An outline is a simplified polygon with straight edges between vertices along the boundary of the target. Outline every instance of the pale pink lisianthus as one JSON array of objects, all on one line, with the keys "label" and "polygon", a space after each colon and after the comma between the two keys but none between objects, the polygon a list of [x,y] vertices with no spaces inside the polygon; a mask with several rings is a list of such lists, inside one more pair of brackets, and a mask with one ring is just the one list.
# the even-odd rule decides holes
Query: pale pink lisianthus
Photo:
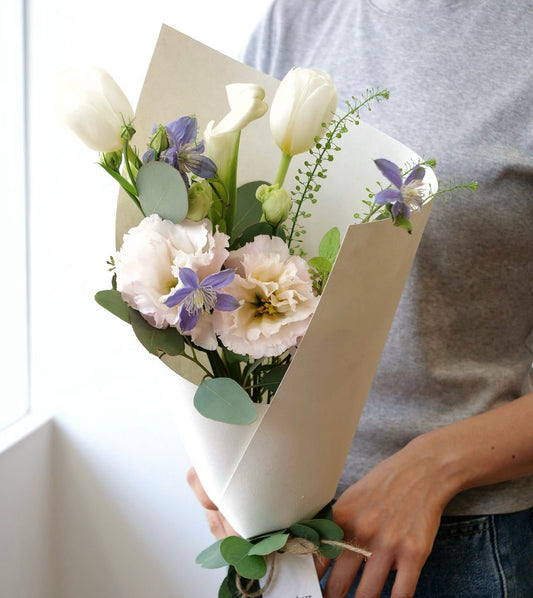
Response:
[{"label": "pale pink lisianthus", "polygon": [[165,328],[169,325],[175,326],[178,320],[179,306],[167,307],[164,302],[168,295],[180,285],[178,273],[180,267],[187,267],[193,269],[201,280],[207,276],[219,271],[227,256],[228,236],[219,232],[211,233],[212,225],[208,220],[197,222],[186,221],[176,224],[153,213],[142,220],[139,225],[129,230],[124,236],[122,248],[114,256],[117,287],[123,298],[131,307],[139,311],[150,324],[158,328]]},{"label": "pale pink lisianthus", "polygon": [[290,255],[289,249],[281,238],[261,235],[238,250],[231,252],[224,266],[236,270],[235,280],[224,290],[242,303],[239,308],[230,312],[216,312],[213,319],[216,332],[225,346],[236,353],[248,355],[256,359],[264,357],[278,356],[288,349],[294,347],[305,332],[319,300],[313,292],[307,264],[302,258]]}]

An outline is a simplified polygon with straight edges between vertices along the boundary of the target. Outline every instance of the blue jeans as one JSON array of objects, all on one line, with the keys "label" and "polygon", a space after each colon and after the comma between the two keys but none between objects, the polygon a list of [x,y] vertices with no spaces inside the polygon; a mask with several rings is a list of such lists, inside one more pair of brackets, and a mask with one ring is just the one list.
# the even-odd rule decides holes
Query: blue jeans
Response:
[{"label": "blue jeans", "polygon": [[[422,570],[414,598],[533,598],[533,508],[525,511],[499,515],[451,517],[443,517],[432,551]],[[394,580],[394,572],[390,572],[381,598],[389,598]],[[361,571],[346,597],[353,598]]]}]

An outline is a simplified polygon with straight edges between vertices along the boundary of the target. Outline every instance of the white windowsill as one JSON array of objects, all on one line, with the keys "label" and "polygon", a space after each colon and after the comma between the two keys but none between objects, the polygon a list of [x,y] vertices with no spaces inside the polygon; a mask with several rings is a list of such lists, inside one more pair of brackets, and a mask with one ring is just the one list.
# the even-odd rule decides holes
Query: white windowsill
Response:
[{"label": "white windowsill", "polygon": [[53,413],[49,412],[30,412],[0,431],[0,456],[4,452],[17,444],[49,422],[53,417]]}]

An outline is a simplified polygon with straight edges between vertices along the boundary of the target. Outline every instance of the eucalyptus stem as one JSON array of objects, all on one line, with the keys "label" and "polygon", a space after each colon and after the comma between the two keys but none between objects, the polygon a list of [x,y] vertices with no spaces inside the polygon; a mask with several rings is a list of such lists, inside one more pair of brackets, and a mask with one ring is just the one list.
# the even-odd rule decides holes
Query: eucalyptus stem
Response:
[{"label": "eucalyptus stem", "polygon": [[[206,376],[212,378],[214,377],[212,372],[211,372],[196,358],[195,354],[192,356],[189,355],[184,351],[181,355],[192,362],[205,372]],[[191,348],[194,354],[194,350],[191,346]]]}]

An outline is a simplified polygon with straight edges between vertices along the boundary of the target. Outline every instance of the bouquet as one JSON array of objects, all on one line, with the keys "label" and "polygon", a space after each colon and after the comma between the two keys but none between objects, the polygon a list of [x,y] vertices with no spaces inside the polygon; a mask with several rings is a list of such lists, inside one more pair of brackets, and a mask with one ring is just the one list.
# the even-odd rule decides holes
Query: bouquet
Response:
[{"label": "bouquet", "polygon": [[[97,293],[96,301],[129,324],[143,346],[177,372],[176,387],[169,389],[179,431],[204,487],[242,538],[230,538],[214,544],[198,558],[205,567],[230,565],[219,596],[260,596],[258,582],[267,572],[265,556],[286,550],[293,538],[304,539],[316,551],[330,558],[342,551],[342,532],[332,521],[327,505],[333,494],[428,214],[428,203],[439,191],[431,165],[396,141],[359,121],[361,111],[388,97],[387,90],[369,90],[359,99],[351,98],[337,115],[337,92],[329,76],[320,70],[295,68],[280,83],[163,26],[135,115],[125,95],[107,73],[95,68],[62,92],[73,129],[100,155],[100,164],[121,186],[117,216],[117,252],[109,259],[113,288]],[[281,588],[270,575],[268,595]]]}]

